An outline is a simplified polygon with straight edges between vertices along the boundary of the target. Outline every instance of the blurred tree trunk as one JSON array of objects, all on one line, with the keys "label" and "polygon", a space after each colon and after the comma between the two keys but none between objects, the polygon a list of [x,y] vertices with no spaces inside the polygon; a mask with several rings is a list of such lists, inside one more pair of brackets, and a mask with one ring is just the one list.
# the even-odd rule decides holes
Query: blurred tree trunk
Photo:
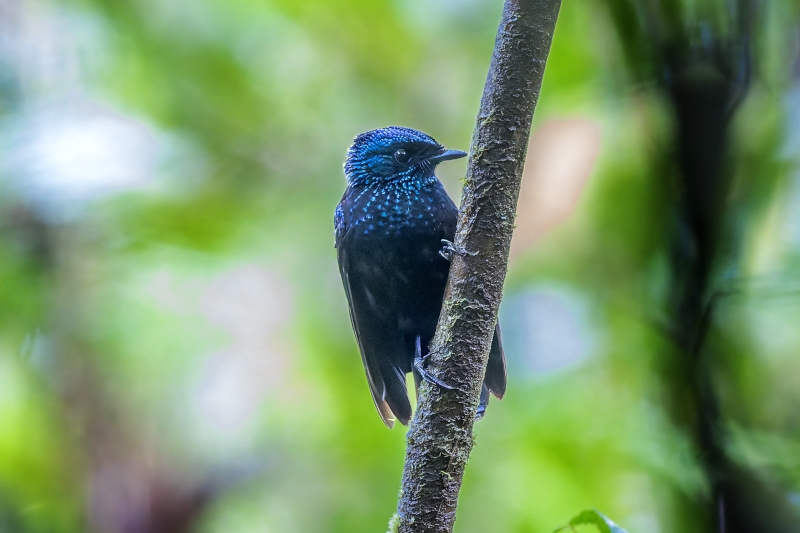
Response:
[{"label": "blurred tree trunk", "polygon": [[669,530],[712,531],[716,533],[767,533],[799,530],[798,518],[779,489],[764,480],[756,469],[736,463],[729,453],[725,417],[716,387],[721,360],[708,340],[722,279],[736,270],[738,258],[731,243],[737,239],[734,217],[743,228],[747,222],[746,214],[730,210],[730,196],[735,152],[730,140],[733,120],[751,85],[753,28],[760,28],[760,3],[755,0],[728,0],[692,11],[676,0],[645,4],[629,0],[615,0],[608,3],[633,72],[656,81],[673,115],[672,146],[664,146],[665,159],[673,162],[665,176],[670,181],[666,198],[670,205],[671,218],[666,239],[670,260],[668,313],[674,349],[663,358],[660,376],[663,386],[665,408],[676,427],[691,440],[708,491],[673,491],[674,508],[665,513],[665,527]]},{"label": "blurred tree trunk", "polygon": [[518,196],[532,119],[539,92],[560,6],[560,0],[506,0],[474,133],[459,219],[449,280],[436,334],[431,346],[431,366],[433,373],[455,388],[451,391],[425,382],[421,387],[417,410],[408,435],[408,444],[396,525],[400,532],[451,532],[453,527],[458,497],[464,471],[473,442],[472,430],[503,288]]}]

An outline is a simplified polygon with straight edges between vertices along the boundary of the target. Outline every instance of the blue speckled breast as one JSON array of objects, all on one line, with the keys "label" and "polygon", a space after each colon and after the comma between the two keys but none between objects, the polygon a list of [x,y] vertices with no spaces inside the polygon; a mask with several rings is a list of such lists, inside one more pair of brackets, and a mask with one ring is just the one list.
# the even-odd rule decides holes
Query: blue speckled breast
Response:
[{"label": "blue speckled breast", "polygon": [[432,177],[422,183],[393,182],[377,183],[360,187],[361,190],[351,190],[349,200],[346,205],[342,205],[344,219],[348,232],[365,236],[398,237],[405,233],[416,233],[416,230],[422,230],[426,233],[438,233],[438,230],[444,230],[448,233],[454,232],[454,223],[458,211],[437,178]]}]

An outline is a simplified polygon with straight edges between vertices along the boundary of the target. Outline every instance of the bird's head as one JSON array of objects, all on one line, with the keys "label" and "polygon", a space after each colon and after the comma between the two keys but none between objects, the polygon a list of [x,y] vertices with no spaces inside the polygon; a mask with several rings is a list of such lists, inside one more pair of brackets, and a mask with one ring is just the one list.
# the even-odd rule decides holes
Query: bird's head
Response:
[{"label": "bird's head", "polygon": [[433,176],[436,165],[442,161],[464,157],[468,153],[457,150],[449,150],[435,141],[432,137],[413,129],[395,126],[391,126],[358,134],[349,149],[344,167],[346,177],[351,185],[365,185],[385,181],[415,179],[423,179]]}]

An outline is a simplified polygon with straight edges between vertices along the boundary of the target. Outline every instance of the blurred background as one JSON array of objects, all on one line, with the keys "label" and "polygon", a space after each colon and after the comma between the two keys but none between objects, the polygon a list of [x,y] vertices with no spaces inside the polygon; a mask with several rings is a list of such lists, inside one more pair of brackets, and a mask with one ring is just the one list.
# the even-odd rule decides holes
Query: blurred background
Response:
[{"label": "blurred background", "polygon": [[[341,163],[356,133],[391,124],[415,127],[453,148],[468,148],[502,7],[500,0],[108,0],[0,0],[0,533],[382,532],[396,506],[405,448],[405,427],[387,430],[374,410],[350,324],[333,248],[332,212],[345,186]],[[550,532],[584,508],[597,507],[632,533],[715,531],[800,531],[800,4],[791,0],[598,0],[563,4],[534,123],[501,318],[509,368],[508,392],[475,427],[476,440],[461,496],[456,532]],[[442,164],[438,175],[457,200],[466,163]]]}]

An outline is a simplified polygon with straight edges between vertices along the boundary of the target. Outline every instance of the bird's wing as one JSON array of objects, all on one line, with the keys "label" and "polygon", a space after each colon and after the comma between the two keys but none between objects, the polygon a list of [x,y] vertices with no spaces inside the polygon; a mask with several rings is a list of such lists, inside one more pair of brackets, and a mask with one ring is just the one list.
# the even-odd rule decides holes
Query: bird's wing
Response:
[{"label": "bird's wing", "polygon": [[502,398],[505,392],[507,379],[505,358],[503,349],[499,323],[496,326],[490,350],[484,382],[489,391],[497,397]]},{"label": "bird's wing", "polygon": [[394,363],[401,360],[406,348],[402,336],[398,330],[396,317],[387,316],[377,305],[367,285],[358,280],[358,275],[352,271],[347,245],[340,240],[337,247],[340,272],[348,301],[351,321],[359,347],[373,400],[384,422],[389,428],[393,427],[395,419],[406,425],[411,417],[411,408],[406,389],[405,372]]}]

